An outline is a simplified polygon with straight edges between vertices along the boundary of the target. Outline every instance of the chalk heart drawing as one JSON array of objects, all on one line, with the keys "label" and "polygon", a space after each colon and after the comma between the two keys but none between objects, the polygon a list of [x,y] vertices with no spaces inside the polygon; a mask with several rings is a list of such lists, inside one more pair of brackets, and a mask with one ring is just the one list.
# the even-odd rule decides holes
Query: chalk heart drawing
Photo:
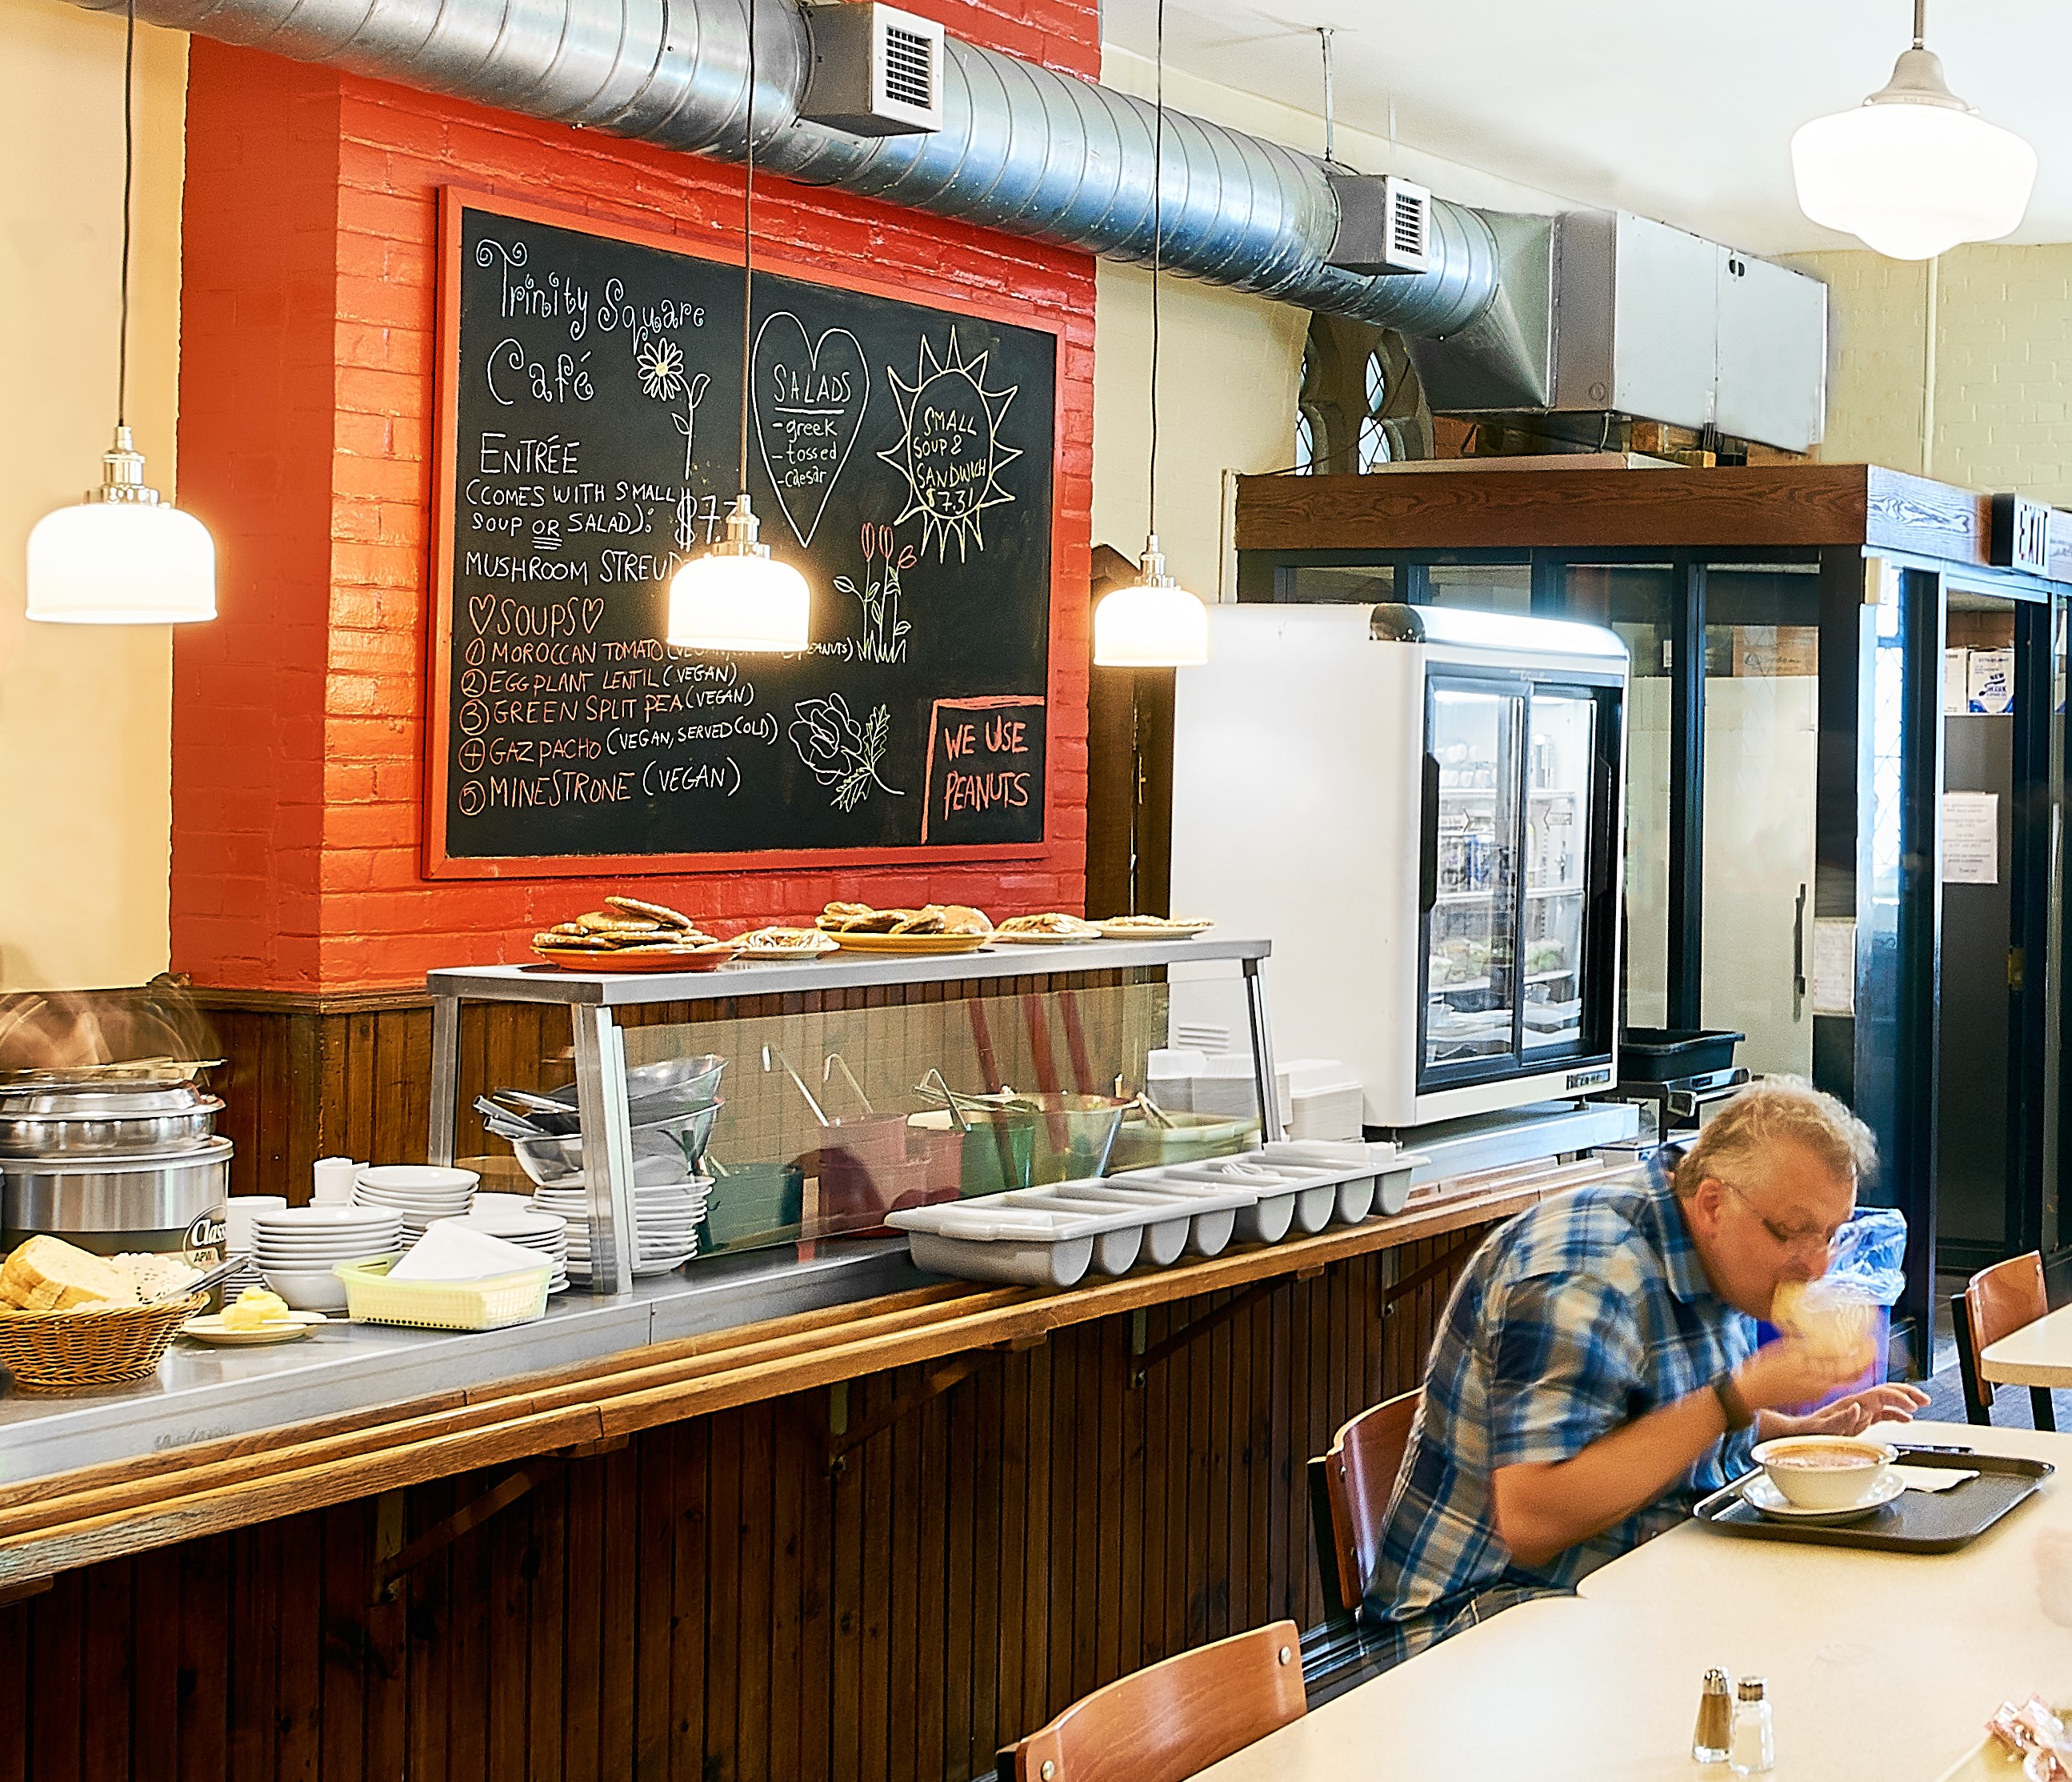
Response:
[{"label": "chalk heart drawing", "polygon": [[861,345],[848,330],[832,328],[811,341],[799,317],[786,311],[767,315],[758,330],[753,351],[754,409],[761,459],[787,521],[802,546],[809,545],[861,430],[870,392],[870,375]]},{"label": "chalk heart drawing", "polygon": [[478,595],[471,599],[469,610],[473,628],[478,632],[487,632],[494,619],[496,609],[496,597],[493,595]]},{"label": "chalk heart drawing", "polygon": [[1010,503],[1016,498],[997,482],[998,472],[1023,452],[1001,443],[999,431],[1019,386],[986,389],[987,351],[965,358],[953,327],[940,356],[926,335],[919,340],[916,380],[910,385],[888,366],[887,373],[903,426],[898,442],[876,455],[903,473],[909,497],[894,525],[918,516],[923,522],[922,550],[934,542],[940,562],[954,540],[962,562],[971,549],[984,549],[983,515],[987,509]]}]

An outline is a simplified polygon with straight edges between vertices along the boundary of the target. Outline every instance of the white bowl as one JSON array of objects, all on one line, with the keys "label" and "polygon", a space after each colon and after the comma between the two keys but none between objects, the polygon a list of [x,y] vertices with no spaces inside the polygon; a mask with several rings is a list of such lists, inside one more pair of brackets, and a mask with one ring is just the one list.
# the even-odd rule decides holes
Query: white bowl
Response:
[{"label": "white bowl", "polygon": [[293,1309],[325,1312],[343,1311],[348,1308],[345,1284],[328,1270],[261,1270],[267,1286]]},{"label": "white bowl", "polygon": [[1887,1444],[1865,1438],[1812,1435],[1781,1438],[1757,1445],[1752,1456],[1762,1467],[1776,1488],[1793,1504],[1810,1510],[1841,1510],[1863,1502],[1882,1483],[1897,1452]]}]

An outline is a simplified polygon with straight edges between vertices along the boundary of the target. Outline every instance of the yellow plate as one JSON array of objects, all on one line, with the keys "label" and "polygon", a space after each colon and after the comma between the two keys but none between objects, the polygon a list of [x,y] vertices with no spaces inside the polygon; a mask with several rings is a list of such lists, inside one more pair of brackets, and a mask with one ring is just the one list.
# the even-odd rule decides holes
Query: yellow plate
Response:
[{"label": "yellow plate", "polygon": [[1097,929],[1085,933],[1059,933],[1037,932],[1001,932],[997,928],[990,938],[994,942],[1004,945],[1050,945],[1081,944],[1099,940],[1104,937]]},{"label": "yellow plate", "polygon": [[842,949],[897,955],[956,954],[976,952],[993,938],[991,935],[936,934],[859,934],[837,933],[833,937]]}]

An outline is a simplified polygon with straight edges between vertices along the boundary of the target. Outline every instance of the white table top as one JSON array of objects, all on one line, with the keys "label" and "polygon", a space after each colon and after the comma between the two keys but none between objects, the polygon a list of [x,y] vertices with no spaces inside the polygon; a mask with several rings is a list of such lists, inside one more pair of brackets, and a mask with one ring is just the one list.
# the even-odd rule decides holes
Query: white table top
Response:
[{"label": "white table top", "polygon": [[1993,1382],[2050,1387],[2072,1387],[2072,1305],[2050,1313],[1985,1348],[1980,1356],[1980,1370],[1985,1379]]},{"label": "white table top", "polygon": [[[1905,1556],[1731,1538],[1688,1523],[1593,1574],[1577,1597],[1527,1603],[1402,1665],[1202,1773],[1201,1782],[1336,1782],[1346,1776],[1592,1782],[1699,1782],[1727,1773],[1696,1768],[1688,1754],[1704,1669],[1768,1677],[1776,1724],[1777,1782],[1931,1782],[1980,1742],[1985,1718],[2003,1699],[2039,1690],[2054,1700],[2072,1697],[2072,1435],[1919,1423],[1906,1438],[2047,1459],[2061,1469],[2034,1497],[1969,1546],[1949,1556]],[[2037,1580],[2040,1537],[2065,1578],[2056,1621],[2046,1615]]]}]

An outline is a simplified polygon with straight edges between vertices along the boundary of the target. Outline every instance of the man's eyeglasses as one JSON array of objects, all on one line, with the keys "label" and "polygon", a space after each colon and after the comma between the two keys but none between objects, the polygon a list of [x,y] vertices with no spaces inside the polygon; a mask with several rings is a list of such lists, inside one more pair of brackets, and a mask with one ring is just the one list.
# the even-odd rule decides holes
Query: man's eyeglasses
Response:
[{"label": "man's eyeglasses", "polygon": [[1757,1217],[1771,1238],[1782,1248],[1810,1257],[1826,1257],[1831,1252],[1840,1226],[1827,1230],[1786,1228],[1766,1216],[1742,1188],[1723,1178],[1715,1177]]}]

